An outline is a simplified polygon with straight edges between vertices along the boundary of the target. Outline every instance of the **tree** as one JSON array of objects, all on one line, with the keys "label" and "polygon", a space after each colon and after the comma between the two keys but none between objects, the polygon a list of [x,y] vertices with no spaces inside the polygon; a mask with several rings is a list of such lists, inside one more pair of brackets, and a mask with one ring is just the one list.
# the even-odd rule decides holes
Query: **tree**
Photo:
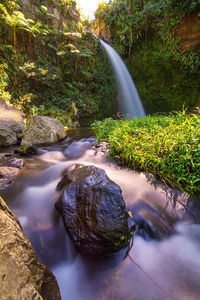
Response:
[{"label": "tree", "polygon": [[26,19],[23,13],[19,11],[13,11],[10,15],[8,12],[6,8],[1,3],[0,6],[0,10],[1,16],[7,25],[13,29],[13,44],[15,49],[16,49],[17,41],[16,34],[17,30],[23,30],[28,31],[28,32],[33,34],[34,35],[37,30],[33,25],[34,23],[34,21],[30,19]]}]

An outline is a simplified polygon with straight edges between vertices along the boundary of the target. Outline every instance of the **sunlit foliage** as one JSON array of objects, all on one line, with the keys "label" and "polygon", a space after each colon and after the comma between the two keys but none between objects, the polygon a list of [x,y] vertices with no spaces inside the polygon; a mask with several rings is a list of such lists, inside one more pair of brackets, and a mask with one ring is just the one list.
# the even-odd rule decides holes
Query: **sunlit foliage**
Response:
[{"label": "sunlit foliage", "polygon": [[112,104],[115,94],[115,87],[114,80],[107,56],[103,51],[99,41],[85,29],[84,25],[81,21],[76,6],[76,2],[71,0],[47,0],[43,1],[37,0],[30,0],[27,5],[31,5],[28,9],[20,4],[22,2],[17,0],[13,1],[2,0],[0,6],[0,96],[22,110],[27,114],[41,114],[59,118],[65,124],[71,126],[80,124],[88,124],[95,119],[102,118],[106,115],[112,114]]},{"label": "sunlit foliage", "polygon": [[133,169],[150,172],[163,178],[173,185],[192,194],[200,194],[200,114],[187,114],[183,112],[174,115],[164,116],[148,116],[144,118],[137,118],[130,121],[107,119],[103,121],[94,122],[93,127],[100,141],[105,140],[109,142],[111,149],[111,155],[125,165]]}]

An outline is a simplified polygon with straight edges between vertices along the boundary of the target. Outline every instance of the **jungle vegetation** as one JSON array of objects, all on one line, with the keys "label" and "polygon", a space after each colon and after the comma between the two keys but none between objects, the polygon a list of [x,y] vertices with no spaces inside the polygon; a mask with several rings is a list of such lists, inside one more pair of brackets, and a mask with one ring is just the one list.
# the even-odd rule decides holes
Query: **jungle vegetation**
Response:
[{"label": "jungle vegetation", "polygon": [[[119,52],[124,59],[135,82],[145,108],[146,113],[169,112],[182,109],[183,103],[191,111],[200,105],[200,99],[199,95],[200,89],[199,81],[200,71],[200,43],[186,50],[180,48],[181,37],[178,30],[185,18],[190,16],[193,20],[198,17],[196,23],[200,22],[200,0],[115,0],[108,3],[104,2],[100,3],[96,13],[96,18],[104,21],[106,30],[110,32],[110,42],[115,49]],[[190,34],[191,28],[187,27],[187,34]]]},{"label": "jungle vegetation", "polygon": [[154,174],[165,183],[165,182],[191,194],[200,194],[200,114],[187,114],[185,111],[174,114],[153,116],[148,116],[143,118],[139,117],[132,120],[116,120],[109,118],[102,121],[97,121],[92,125],[99,141],[108,141],[110,146],[110,154],[120,163],[127,166],[132,169]]},{"label": "jungle vegetation", "polygon": [[22,110],[28,115],[35,114],[46,115],[58,118],[66,125],[71,126],[78,126],[78,122],[83,125],[91,123],[94,119],[101,119],[105,116],[111,115],[115,108],[113,101],[115,97],[115,83],[108,59],[101,47],[99,41],[88,31],[84,21],[80,20],[80,14],[76,6],[76,2],[71,0],[29,0],[27,4],[20,0],[2,0],[0,4],[0,97]]}]

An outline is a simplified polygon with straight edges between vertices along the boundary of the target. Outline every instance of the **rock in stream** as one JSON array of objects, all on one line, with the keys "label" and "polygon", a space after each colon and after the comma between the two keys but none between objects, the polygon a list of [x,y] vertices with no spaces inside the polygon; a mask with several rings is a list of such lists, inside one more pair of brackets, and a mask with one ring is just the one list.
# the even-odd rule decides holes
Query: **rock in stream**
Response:
[{"label": "rock in stream", "polygon": [[60,140],[64,139],[66,136],[66,132],[62,122],[54,118],[43,116],[35,115],[37,116],[32,116],[28,121],[22,140],[21,145],[26,145],[30,143],[35,144],[51,144],[56,143]]},{"label": "rock in stream", "polygon": [[62,216],[64,223],[69,234],[73,240],[75,245],[83,255],[98,256],[102,256],[111,254],[128,246],[130,237],[128,221],[129,217],[122,195],[120,187],[109,179],[106,174],[105,171],[94,166],[83,166],[66,173],[58,184],[57,188],[61,193],[60,199],[56,202],[56,207]]},{"label": "rock in stream", "polygon": [[1,197],[0,198],[0,256],[0,298],[13,300],[22,299],[31,299],[60,300],[60,292],[55,277],[49,270],[49,269],[38,260],[29,240],[24,233],[16,216],[9,209]]}]

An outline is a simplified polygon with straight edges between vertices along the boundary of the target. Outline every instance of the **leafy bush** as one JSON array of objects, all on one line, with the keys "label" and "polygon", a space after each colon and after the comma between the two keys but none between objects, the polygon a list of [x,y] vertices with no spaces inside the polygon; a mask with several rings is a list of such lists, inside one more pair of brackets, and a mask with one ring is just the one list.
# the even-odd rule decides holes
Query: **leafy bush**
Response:
[{"label": "leafy bush", "polygon": [[10,93],[6,90],[8,85],[8,76],[5,70],[6,70],[8,66],[5,64],[0,64],[0,97],[4,99],[8,104],[9,102],[11,97]]},{"label": "leafy bush", "polygon": [[110,119],[100,122],[93,123],[93,128],[100,140],[108,140],[111,148],[111,153],[115,158],[119,160],[130,168],[153,173],[163,178],[173,185],[192,194],[200,194],[200,114],[191,114],[187,115],[183,112],[175,115],[163,116],[150,116],[143,118],[137,118],[130,121],[115,121]]},{"label": "leafy bush", "polygon": [[175,5],[179,5],[183,10],[186,14],[189,14],[194,12],[200,8],[200,1],[198,0],[178,0],[180,1],[175,0],[171,0],[171,3]]}]

